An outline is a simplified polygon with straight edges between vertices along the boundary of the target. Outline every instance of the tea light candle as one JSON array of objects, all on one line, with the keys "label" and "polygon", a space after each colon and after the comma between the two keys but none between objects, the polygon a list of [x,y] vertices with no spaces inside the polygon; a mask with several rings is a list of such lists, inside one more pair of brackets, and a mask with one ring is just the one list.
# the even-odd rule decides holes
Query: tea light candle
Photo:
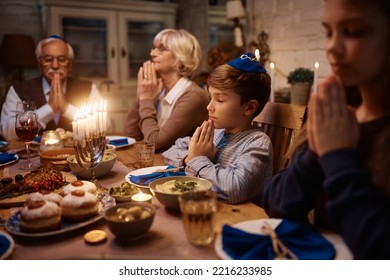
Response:
[{"label": "tea light candle", "polygon": [[140,202],[144,202],[151,203],[152,201],[152,195],[141,192],[132,196],[132,201]]},{"label": "tea light candle", "polygon": [[61,139],[59,133],[53,130],[48,130],[50,131],[46,131],[43,133],[40,145],[40,150],[43,151],[58,148],[62,148],[63,146],[62,140]]},{"label": "tea light candle", "polygon": [[55,145],[59,143],[59,140],[57,139],[49,139],[45,141],[45,145]]}]

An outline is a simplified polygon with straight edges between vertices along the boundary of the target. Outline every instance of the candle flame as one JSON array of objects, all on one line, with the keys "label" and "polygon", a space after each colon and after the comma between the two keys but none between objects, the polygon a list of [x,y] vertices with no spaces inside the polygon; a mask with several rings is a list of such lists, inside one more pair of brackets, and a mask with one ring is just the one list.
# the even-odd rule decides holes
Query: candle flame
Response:
[{"label": "candle flame", "polygon": [[319,66],[319,64],[316,60],[315,64],[315,68],[317,68],[318,70]]},{"label": "candle flame", "polygon": [[275,68],[275,65],[272,61],[270,64],[270,68],[273,69]]}]

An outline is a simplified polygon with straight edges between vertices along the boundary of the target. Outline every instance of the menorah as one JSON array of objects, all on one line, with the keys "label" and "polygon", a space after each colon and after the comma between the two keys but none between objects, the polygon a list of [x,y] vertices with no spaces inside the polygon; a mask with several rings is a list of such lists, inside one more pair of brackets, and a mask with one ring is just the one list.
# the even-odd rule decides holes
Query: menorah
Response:
[{"label": "menorah", "polygon": [[91,174],[91,180],[96,186],[99,191],[106,192],[107,190],[100,186],[96,179],[95,172],[96,167],[100,164],[104,156],[106,145],[106,102],[99,105],[94,104],[91,106],[84,106],[76,113],[75,120],[72,124],[73,126],[73,144],[75,151],[75,156],[79,166],[85,169],[90,170]]}]

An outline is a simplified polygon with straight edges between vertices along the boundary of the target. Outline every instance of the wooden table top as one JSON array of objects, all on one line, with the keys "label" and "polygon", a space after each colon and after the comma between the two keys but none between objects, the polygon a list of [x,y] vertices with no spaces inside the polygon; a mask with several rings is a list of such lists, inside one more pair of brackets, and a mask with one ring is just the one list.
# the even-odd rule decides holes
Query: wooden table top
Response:
[{"label": "wooden table top", "polygon": [[[109,230],[104,220],[102,219],[94,223],[69,232],[47,237],[26,237],[14,236],[16,247],[9,259],[218,259],[213,243],[205,247],[197,247],[188,243],[183,228],[180,213],[166,208],[153,196],[152,202],[157,208],[156,215],[152,226],[147,235],[135,241],[122,241],[117,239]],[[243,221],[257,219],[268,218],[263,209],[251,203],[232,205],[218,202],[214,230],[217,237],[220,233],[224,224],[232,225]],[[99,179],[99,183],[105,188],[109,188],[124,181],[125,175],[134,170],[136,161],[133,146],[115,150],[118,157],[113,170],[107,175]],[[93,229],[101,229],[107,233],[107,241],[97,245],[89,245],[83,240],[83,235]],[[0,218],[3,224],[0,223],[0,231],[6,231],[4,222],[21,207],[0,208]],[[4,177],[4,174],[11,175],[16,173],[18,165],[23,164],[26,160],[20,159],[15,164],[0,167],[0,177]],[[8,151],[12,151],[23,147],[23,142],[11,142]],[[160,154],[155,154],[154,166],[165,165]],[[33,161],[39,161],[39,157],[34,157]]]}]

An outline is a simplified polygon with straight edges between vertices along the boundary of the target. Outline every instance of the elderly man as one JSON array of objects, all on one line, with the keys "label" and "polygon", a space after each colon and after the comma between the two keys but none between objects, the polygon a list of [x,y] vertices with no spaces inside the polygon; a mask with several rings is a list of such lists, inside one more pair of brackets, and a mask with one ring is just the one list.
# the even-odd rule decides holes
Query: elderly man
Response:
[{"label": "elderly man", "polygon": [[99,92],[94,84],[87,81],[83,81],[68,77],[72,67],[74,56],[73,48],[62,38],[56,35],[50,37],[42,40],[37,44],[35,53],[37,58],[39,67],[42,73],[42,77],[29,80],[17,83],[10,87],[1,111],[1,128],[2,136],[7,140],[11,140],[17,138],[14,127],[15,123],[16,107],[17,102],[23,100],[31,100],[35,102],[37,109],[37,114],[39,123],[41,130],[49,130],[58,128],[62,128],[69,131],[72,129],[71,123],[78,108],[84,103],[95,102],[101,98]]}]

